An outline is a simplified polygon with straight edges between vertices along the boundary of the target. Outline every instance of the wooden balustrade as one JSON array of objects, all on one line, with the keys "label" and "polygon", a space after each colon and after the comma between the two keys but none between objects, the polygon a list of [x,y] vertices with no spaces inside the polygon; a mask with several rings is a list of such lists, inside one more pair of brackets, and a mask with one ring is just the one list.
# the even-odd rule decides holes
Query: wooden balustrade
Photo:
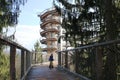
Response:
[{"label": "wooden balustrade", "polygon": [[32,58],[32,53],[28,50],[22,46],[17,43],[10,40],[7,40],[0,37],[0,43],[1,45],[5,45],[10,46],[10,80],[16,80],[16,68],[15,64],[16,60],[15,61],[16,53],[16,49],[20,49],[21,51],[20,55],[21,53],[21,71],[18,73],[21,73],[20,78],[20,80],[24,80],[27,74],[31,67],[31,62],[32,62],[31,58],[32,60],[31,56]]}]

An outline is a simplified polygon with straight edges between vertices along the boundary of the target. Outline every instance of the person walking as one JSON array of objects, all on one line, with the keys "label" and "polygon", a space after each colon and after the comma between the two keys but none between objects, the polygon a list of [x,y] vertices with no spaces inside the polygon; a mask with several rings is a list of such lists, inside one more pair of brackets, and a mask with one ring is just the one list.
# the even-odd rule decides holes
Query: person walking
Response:
[{"label": "person walking", "polygon": [[49,63],[49,68],[52,69],[53,67],[53,63],[54,59],[53,58],[53,54],[51,54],[49,58],[50,64]]}]

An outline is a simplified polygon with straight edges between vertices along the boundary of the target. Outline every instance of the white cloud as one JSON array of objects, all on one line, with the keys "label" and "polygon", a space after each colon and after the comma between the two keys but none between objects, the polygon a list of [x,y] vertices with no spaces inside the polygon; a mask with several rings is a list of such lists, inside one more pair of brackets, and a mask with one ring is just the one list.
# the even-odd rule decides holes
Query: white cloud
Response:
[{"label": "white cloud", "polygon": [[38,25],[39,26],[34,26],[22,25],[18,25],[16,28],[15,38],[16,38],[18,43],[19,43],[23,46],[30,50],[33,49],[34,45],[35,42],[40,39],[40,35],[39,30],[40,32],[40,26]]}]

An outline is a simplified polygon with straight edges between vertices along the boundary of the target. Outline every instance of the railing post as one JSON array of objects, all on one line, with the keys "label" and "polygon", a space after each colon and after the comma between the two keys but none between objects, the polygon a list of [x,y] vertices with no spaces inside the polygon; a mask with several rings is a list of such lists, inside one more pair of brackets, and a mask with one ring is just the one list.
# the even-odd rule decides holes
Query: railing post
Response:
[{"label": "railing post", "polygon": [[17,48],[11,45],[10,48],[10,80],[16,80],[16,75],[15,62],[16,49]]},{"label": "railing post", "polygon": [[35,63],[34,62],[34,57],[33,59],[34,54],[33,56],[33,50],[31,53],[31,64]]},{"label": "railing post", "polygon": [[26,50],[24,53],[24,74],[26,71]]},{"label": "railing post", "polygon": [[31,52],[27,51],[27,70],[28,70],[30,66],[30,61],[31,63],[30,58],[31,58],[30,53]]},{"label": "railing post", "polygon": [[58,52],[58,66],[61,66],[61,52]]},{"label": "railing post", "polygon": [[24,73],[24,50],[22,48],[21,53],[21,79],[23,77]]},{"label": "railing post", "polygon": [[28,69],[30,66],[30,51],[28,54]]},{"label": "railing post", "polygon": [[65,54],[65,68],[68,68],[68,51],[66,51]]},{"label": "railing post", "polygon": [[64,53],[61,53],[61,65],[63,68],[65,63],[64,62],[65,60]]},{"label": "railing post", "polygon": [[26,71],[27,71],[29,66],[28,65],[29,59],[28,61],[29,57],[29,54],[27,50],[26,52]]},{"label": "railing post", "polygon": [[30,52],[30,66],[31,66],[33,59],[33,54],[34,53]]},{"label": "railing post", "polygon": [[96,50],[96,54],[95,52],[96,57],[95,58],[96,64],[95,62],[96,66],[96,80],[103,80],[102,75],[103,77],[102,72],[103,74],[102,69],[103,65],[102,56],[102,52],[101,47],[97,47]]},{"label": "railing post", "polygon": [[35,50],[35,65],[37,63],[36,58],[37,56],[37,52]]},{"label": "railing post", "polygon": [[78,54],[78,50],[75,50],[75,72],[78,73],[78,58],[79,58]]}]

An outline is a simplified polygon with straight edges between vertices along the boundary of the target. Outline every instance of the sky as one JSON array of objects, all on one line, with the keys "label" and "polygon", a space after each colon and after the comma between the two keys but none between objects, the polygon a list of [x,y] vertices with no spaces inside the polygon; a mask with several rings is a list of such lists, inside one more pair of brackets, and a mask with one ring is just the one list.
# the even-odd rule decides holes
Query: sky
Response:
[{"label": "sky", "polygon": [[[43,11],[47,9],[52,7],[53,6],[52,3],[53,0],[27,0],[27,3],[23,6],[21,6],[21,11],[18,19],[18,23],[16,27],[16,30],[15,37],[17,42],[26,48],[30,50],[34,49],[34,45],[36,41],[41,39],[40,32],[40,19],[37,15]],[[8,33],[12,33],[10,34],[14,33],[15,29],[15,28],[10,28],[8,32]]]}]

